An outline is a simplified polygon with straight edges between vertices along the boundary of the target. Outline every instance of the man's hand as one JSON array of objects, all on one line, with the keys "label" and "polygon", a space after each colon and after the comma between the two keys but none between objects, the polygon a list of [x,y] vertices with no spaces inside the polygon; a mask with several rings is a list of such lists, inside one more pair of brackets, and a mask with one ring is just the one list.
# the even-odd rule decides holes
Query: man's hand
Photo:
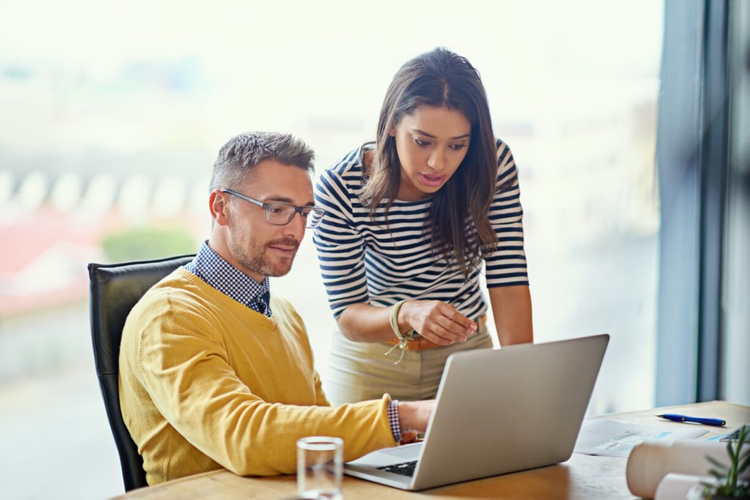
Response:
[{"label": "man's hand", "polygon": [[408,432],[403,432],[401,435],[401,440],[399,444],[403,445],[415,442],[419,441],[418,440],[419,435],[417,432],[411,431],[406,431]]},{"label": "man's hand", "polygon": [[411,300],[403,304],[399,312],[399,326],[403,332],[413,328],[424,338],[436,344],[445,346],[458,342],[465,342],[467,337],[475,332],[478,328],[477,324],[461,314],[452,306],[444,302],[436,300]]},{"label": "man's hand", "polygon": [[398,406],[399,420],[399,424],[401,428],[402,434],[413,431],[425,433],[434,405],[434,400],[428,400],[426,401],[399,401]]}]

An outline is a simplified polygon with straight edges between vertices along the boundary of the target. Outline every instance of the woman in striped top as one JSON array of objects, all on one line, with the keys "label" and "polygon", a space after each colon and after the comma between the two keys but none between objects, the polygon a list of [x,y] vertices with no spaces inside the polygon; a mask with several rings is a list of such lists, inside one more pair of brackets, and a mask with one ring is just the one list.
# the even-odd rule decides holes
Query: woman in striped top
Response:
[{"label": "woman in striped top", "polygon": [[386,94],[378,122],[377,141],[355,149],[321,175],[316,186],[316,203],[327,211],[313,236],[329,301],[340,330],[334,337],[328,376],[328,397],[337,404],[369,399],[387,392],[396,399],[427,399],[435,396],[447,356],[460,350],[493,347],[485,322],[487,305],[478,281],[483,264],[499,342],[502,346],[533,341],[531,306],[523,241],[522,212],[516,166],[508,146],[494,137],[485,91],[477,71],[466,59],[440,47],[408,61],[396,74]]}]

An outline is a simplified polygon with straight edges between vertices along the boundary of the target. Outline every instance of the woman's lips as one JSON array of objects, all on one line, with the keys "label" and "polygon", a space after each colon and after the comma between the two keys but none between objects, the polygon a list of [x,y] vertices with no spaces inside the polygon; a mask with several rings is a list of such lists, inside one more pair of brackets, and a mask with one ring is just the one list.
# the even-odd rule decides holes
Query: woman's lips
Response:
[{"label": "woman's lips", "polygon": [[431,187],[435,187],[440,186],[443,182],[446,176],[440,176],[424,174],[420,173],[419,176],[420,181],[427,186]]}]

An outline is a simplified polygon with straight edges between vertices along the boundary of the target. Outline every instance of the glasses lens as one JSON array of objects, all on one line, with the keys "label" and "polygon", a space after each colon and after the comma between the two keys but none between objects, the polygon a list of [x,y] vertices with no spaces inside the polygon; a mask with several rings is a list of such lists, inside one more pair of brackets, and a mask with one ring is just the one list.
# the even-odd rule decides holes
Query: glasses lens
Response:
[{"label": "glasses lens", "polygon": [[272,224],[279,225],[285,225],[290,221],[295,214],[295,208],[289,205],[273,204],[267,208],[268,221]]},{"label": "glasses lens", "polygon": [[325,214],[325,210],[318,208],[313,208],[309,213],[306,219],[306,228],[313,228],[318,226],[322,220]]}]

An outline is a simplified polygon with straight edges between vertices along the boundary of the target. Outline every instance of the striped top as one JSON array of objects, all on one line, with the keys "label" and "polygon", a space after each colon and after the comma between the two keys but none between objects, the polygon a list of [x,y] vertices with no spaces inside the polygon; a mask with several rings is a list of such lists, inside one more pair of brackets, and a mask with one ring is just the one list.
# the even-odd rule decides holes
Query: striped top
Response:
[{"label": "striped top", "polygon": [[[323,279],[334,318],[338,318],[348,306],[357,303],[368,303],[373,306],[388,307],[403,299],[441,300],[452,305],[465,316],[475,321],[486,312],[487,306],[479,286],[480,269],[474,269],[465,280],[454,257],[449,261],[435,256],[431,247],[430,234],[425,230],[431,199],[412,202],[395,200],[388,213],[389,228],[385,223],[385,203],[370,217],[369,208],[362,205],[360,196],[363,186],[363,146],[349,153],[340,161],[322,173],[316,184],[315,194],[316,204],[326,210],[326,215],[314,233],[313,240],[317,250]],[[482,256],[486,266],[487,287],[528,285],[522,221],[523,216],[516,166],[511,152],[506,144],[498,139],[498,169],[496,193],[490,208],[490,220],[498,238],[498,249]]]}]

